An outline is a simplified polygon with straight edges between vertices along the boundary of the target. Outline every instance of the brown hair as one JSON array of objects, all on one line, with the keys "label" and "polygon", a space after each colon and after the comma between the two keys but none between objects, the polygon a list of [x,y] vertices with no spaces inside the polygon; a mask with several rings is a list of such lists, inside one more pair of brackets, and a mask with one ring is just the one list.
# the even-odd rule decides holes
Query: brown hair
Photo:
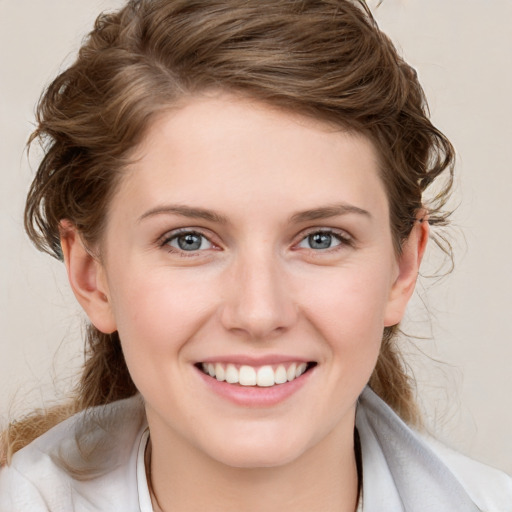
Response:
[{"label": "brown hair", "polygon": [[[46,150],[28,195],[25,218],[26,231],[37,247],[61,259],[59,221],[69,218],[90,248],[98,247],[106,217],[105,212],[131,150],[140,143],[149,124],[156,114],[175,105],[183,97],[211,89],[227,90],[364,134],[374,142],[380,156],[381,172],[390,203],[390,223],[397,253],[408,236],[419,211],[426,207],[431,224],[445,224],[447,217],[442,210],[451,185],[454,153],[450,142],[430,123],[424,95],[414,70],[402,60],[390,40],[378,28],[364,1],[360,0],[133,0],[116,13],[100,15],[73,65],[56,78],[40,100],[37,115],[38,126],[30,141],[41,139]],[[90,325],[87,332],[87,358],[74,404],[63,409],[60,420],[71,412],[134,395],[136,390],[125,364],[117,332],[107,336]],[[406,421],[413,423],[418,419],[411,383],[394,342],[397,326],[385,329],[381,353],[370,384]],[[11,430],[10,438],[22,437],[23,441],[11,445],[9,454],[58,420],[44,417],[42,423],[29,419]],[[423,191],[447,168],[448,178],[430,205],[424,204]]]}]

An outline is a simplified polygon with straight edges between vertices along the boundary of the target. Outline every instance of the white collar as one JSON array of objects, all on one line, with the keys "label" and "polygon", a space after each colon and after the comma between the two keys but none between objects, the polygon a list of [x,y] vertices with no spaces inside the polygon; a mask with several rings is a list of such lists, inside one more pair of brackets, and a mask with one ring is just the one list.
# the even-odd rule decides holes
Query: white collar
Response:
[{"label": "white collar", "polygon": [[452,472],[418,434],[409,428],[391,409],[391,408],[368,387],[361,393],[356,415],[356,424],[361,442],[363,474],[364,504],[363,512],[382,512],[384,505],[385,510],[415,512],[479,512],[478,508]]},{"label": "white collar", "polygon": [[145,452],[149,438],[149,428],[146,428],[143,432],[139,442],[136,464],[137,465],[136,470],[137,486],[139,501],[140,512],[153,512],[152,504],[147,479],[147,475],[145,465]]}]

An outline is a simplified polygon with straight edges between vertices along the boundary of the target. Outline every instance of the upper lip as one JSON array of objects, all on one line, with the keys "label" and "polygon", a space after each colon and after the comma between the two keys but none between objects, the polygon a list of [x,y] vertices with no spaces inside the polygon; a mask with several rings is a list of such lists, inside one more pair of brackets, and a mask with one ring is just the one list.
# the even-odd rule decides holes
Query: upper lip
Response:
[{"label": "upper lip", "polygon": [[240,365],[246,365],[255,367],[288,363],[305,363],[312,362],[312,359],[291,355],[269,355],[257,357],[239,354],[233,354],[231,355],[223,355],[208,357],[198,362],[203,363],[222,363]]}]

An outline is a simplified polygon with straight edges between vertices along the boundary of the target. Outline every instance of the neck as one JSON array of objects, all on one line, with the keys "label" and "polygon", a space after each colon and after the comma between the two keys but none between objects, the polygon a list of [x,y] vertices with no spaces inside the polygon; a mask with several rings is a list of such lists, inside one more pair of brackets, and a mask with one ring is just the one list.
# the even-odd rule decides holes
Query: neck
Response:
[{"label": "neck", "polygon": [[343,436],[338,432],[333,432],[324,440],[292,462],[278,467],[260,468],[237,468],[225,465],[204,455],[185,443],[172,443],[170,451],[158,441],[158,436],[150,442],[147,461],[148,477],[155,512],[166,512],[173,510],[192,512],[205,510],[231,512],[242,510],[249,512],[264,510],[268,512],[304,512],[314,510],[342,512],[354,512],[357,506],[358,494],[358,474],[353,435]]}]

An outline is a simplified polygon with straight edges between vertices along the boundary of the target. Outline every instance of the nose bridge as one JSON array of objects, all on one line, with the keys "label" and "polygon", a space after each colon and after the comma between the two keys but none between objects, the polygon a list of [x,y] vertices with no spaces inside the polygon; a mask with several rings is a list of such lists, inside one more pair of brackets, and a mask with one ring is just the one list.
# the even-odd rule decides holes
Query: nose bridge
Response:
[{"label": "nose bridge", "polygon": [[231,290],[224,305],[223,320],[226,328],[245,333],[248,337],[260,339],[274,335],[287,329],[293,324],[296,314],[295,307],[286,285],[286,275],[278,256],[268,245],[241,251],[236,259],[231,270],[230,283]]}]

